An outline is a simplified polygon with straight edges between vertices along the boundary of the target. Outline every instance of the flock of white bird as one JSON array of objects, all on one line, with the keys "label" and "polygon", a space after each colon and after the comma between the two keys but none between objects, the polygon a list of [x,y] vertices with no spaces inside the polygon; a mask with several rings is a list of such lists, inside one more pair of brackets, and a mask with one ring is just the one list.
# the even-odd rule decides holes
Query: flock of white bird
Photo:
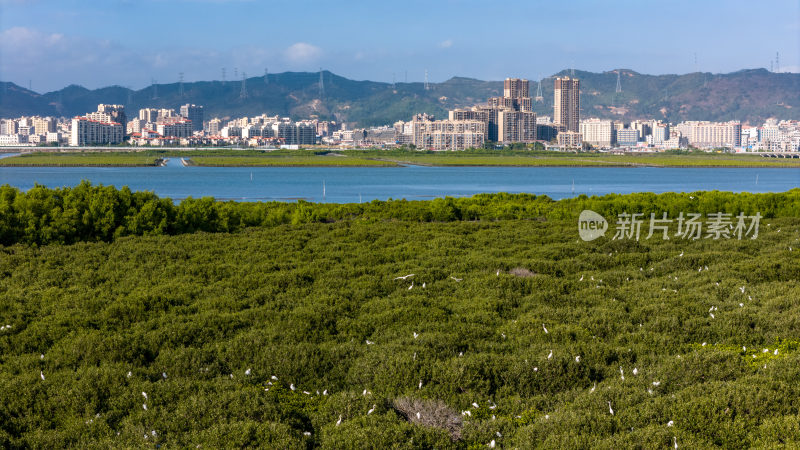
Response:
[{"label": "flock of white bird", "polygon": [[[472,409],[468,409],[461,412],[462,416],[468,417],[472,417],[472,410],[480,408],[480,405],[476,402],[472,402]],[[143,410],[148,411],[147,402],[149,398],[147,393],[142,390],[141,394],[144,400],[142,404]],[[270,387],[273,383],[278,381],[278,376],[272,375],[264,391],[269,391]],[[406,280],[415,276],[415,273],[402,276],[398,276],[393,280]],[[708,313],[713,320],[715,317],[714,312],[719,310],[716,306],[711,306]],[[609,414],[614,416],[615,414],[611,401],[607,401]],[[144,439],[157,436],[157,432],[153,429],[149,435],[145,434]],[[620,380],[625,381],[624,369],[620,365]],[[377,407],[374,403],[371,408],[367,411],[367,415],[374,413]],[[252,376],[252,368],[247,368],[244,372],[244,376]],[[546,360],[551,360],[554,355],[552,348],[546,356]],[[545,335],[550,333],[545,323],[542,323],[542,329]],[[486,401],[491,404],[487,407],[492,411],[498,406],[490,401]],[[486,445],[491,448],[495,448],[496,442],[494,439]],[[631,372],[634,376],[638,376],[639,372],[638,368],[634,367]],[[289,389],[293,391],[298,390],[294,383],[289,383]],[[361,396],[367,396],[372,394],[368,389],[364,389]],[[11,325],[0,326],[0,331],[11,329]],[[317,395],[328,396],[328,390],[326,389],[321,393],[317,391]],[[576,363],[581,363],[581,355],[576,355],[574,359]],[[451,276],[449,277],[456,282],[460,282],[464,279]],[[597,385],[596,381],[589,391],[591,393],[595,392]],[[340,414],[335,425],[338,426],[342,423],[342,417]],[[411,334],[415,340],[421,335],[415,331]],[[44,373],[40,369],[40,377],[43,382],[46,379]],[[660,386],[661,381],[653,381],[652,386],[656,387]],[[745,294],[745,285],[738,288],[741,294]],[[423,389],[423,381],[419,380],[417,389]],[[677,438],[673,437],[674,448],[678,449]],[[373,345],[376,343],[368,339],[365,341],[367,345]],[[671,427],[675,424],[671,419],[665,426]],[[698,269],[698,271],[709,270],[707,265]],[[417,419],[421,419],[421,414],[419,411],[415,413]],[[166,380],[167,376],[166,372],[162,372],[162,379]],[[411,290],[414,286],[413,279],[408,289]],[[131,378],[132,372],[128,371],[126,377]],[[306,395],[313,395],[308,391],[301,391]],[[597,280],[598,289],[603,280]],[[778,349],[774,349],[774,355],[779,355]],[[762,353],[768,353],[769,349],[764,348]],[[653,394],[652,388],[648,388],[648,393]],[[502,437],[501,433],[497,431],[497,438]],[[581,276],[578,281],[584,281],[584,275]],[[303,435],[310,436],[310,432],[306,431]],[[501,333],[501,338],[506,338],[505,333]],[[678,256],[683,257],[685,252],[681,252]],[[743,352],[747,351],[746,347],[742,346]],[[593,276],[590,275],[590,280],[595,281]],[[426,283],[423,282],[422,287],[426,288]],[[754,353],[751,357],[755,358],[758,356]],[[495,274],[500,276],[500,269]],[[44,353],[39,357],[44,360]],[[748,295],[748,299],[752,301],[752,297]],[[463,356],[463,352],[459,352],[459,356]],[[538,371],[538,367],[534,367],[534,371]],[[492,414],[493,421],[497,417]],[[545,419],[549,419],[549,415],[545,415]],[[740,308],[744,303],[739,303]],[[674,281],[677,281],[677,277],[674,277]],[[703,341],[702,346],[707,344]],[[233,378],[232,372],[229,377]],[[718,281],[715,285],[719,286]],[[642,267],[639,271],[643,271]],[[653,271],[652,267],[649,271]],[[631,281],[628,277],[627,281]],[[416,360],[416,352],[414,356]]]}]

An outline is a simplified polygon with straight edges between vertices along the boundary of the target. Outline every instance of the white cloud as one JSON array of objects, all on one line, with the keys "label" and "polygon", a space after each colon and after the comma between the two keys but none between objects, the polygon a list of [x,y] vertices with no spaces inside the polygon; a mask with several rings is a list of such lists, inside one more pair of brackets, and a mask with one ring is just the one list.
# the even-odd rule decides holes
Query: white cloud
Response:
[{"label": "white cloud", "polygon": [[306,63],[311,62],[317,59],[321,56],[322,52],[320,48],[310,44],[302,42],[291,44],[285,51],[285,55],[288,60],[293,63]]},{"label": "white cloud", "polygon": [[439,46],[442,48],[448,48],[452,47],[453,43],[452,39],[447,39],[439,43]]}]

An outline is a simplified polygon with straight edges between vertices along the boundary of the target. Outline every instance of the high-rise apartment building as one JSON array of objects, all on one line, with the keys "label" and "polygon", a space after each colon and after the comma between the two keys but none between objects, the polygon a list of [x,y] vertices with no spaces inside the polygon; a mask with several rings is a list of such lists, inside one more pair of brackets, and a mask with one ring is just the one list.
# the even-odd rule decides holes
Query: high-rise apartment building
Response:
[{"label": "high-rise apartment building", "polygon": [[96,144],[116,144],[123,141],[124,133],[124,129],[120,123],[112,122],[106,122],[90,119],[86,117],[77,117],[72,120],[70,143],[71,146],[80,146]]},{"label": "high-rise apartment building", "polygon": [[127,118],[124,105],[98,104],[97,112],[106,114],[110,117],[110,121],[118,123],[122,126],[123,134],[127,123]]},{"label": "high-rise apartment building", "polygon": [[487,107],[477,109],[485,114],[486,126],[486,139],[490,141],[510,143],[511,142],[529,142],[536,139],[536,115],[532,111],[532,101],[529,95],[529,83],[527,79],[507,78],[504,82],[503,96],[489,98]]},{"label": "high-rise apartment building", "polygon": [[192,127],[194,131],[202,131],[204,118],[203,106],[199,106],[192,104],[185,104],[180,107],[180,115],[192,121]]},{"label": "high-rise apartment building", "polygon": [[155,123],[159,116],[159,110],[155,108],[144,108],[139,110],[139,119],[146,122]]},{"label": "high-rise apartment building", "polygon": [[568,77],[556,77],[555,82],[554,107],[554,124],[564,126],[567,131],[579,132],[580,116],[580,83],[578,79],[572,78]]},{"label": "high-rise apartment building", "polygon": [[218,118],[214,118],[208,122],[207,133],[212,136],[214,136],[219,135],[220,131],[222,128],[222,121]]},{"label": "high-rise apartment building", "polygon": [[736,147],[740,146],[742,129],[740,122],[733,121],[727,122],[687,121],[677,125],[676,129],[687,139],[689,144],[698,147]]},{"label": "high-rise apartment building", "polygon": [[615,139],[616,131],[614,122],[610,120],[604,120],[592,118],[581,122],[579,126],[582,137],[582,142],[589,144],[596,147],[605,148],[609,148],[615,144]]}]

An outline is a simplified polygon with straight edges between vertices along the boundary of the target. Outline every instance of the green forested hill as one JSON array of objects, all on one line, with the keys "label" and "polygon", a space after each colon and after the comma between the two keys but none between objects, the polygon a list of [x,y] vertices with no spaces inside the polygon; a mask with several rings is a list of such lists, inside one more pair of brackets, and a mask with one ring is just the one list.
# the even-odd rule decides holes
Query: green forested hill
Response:
[{"label": "green forested hill", "polygon": [[[425,448],[513,448],[666,448],[677,442],[680,448],[797,446],[800,427],[800,347],[798,321],[800,223],[790,197],[697,193],[692,195],[616,196],[551,204],[526,196],[491,196],[435,202],[382,202],[356,216],[345,204],[338,213],[350,217],[328,222],[337,206],[297,204],[306,220],[247,228],[234,233],[187,233],[170,236],[100,236],[110,242],[80,242],[70,245],[17,244],[0,248],[0,443],[5,448],[124,447]],[[689,211],[760,210],[766,214],[757,239],[611,241],[603,238],[589,243],[578,240],[573,211],[590,203],[605,213],[672,207]],[[94,214],[103,212],[102,190],[85,194]],[[45,203],[54,191],[34,190],[28,205]],[[465,211],[480,204],[486,219],[474,221]],[[499,212],[533,219],[485,220]],[[73,222],[58,219],[51,202],[52,215],[49,221],[64,227]],[[196,215],[181,222],[200,224],[211,217]]]},{"label": "green forested hill", "polygon": [[[444,118],[448,109],[484,103],[489,96],[502,95],[502,82],[455,77],[441,83],[433,83],[430,90],[425,90],[423,83],[396,83],[394,89],[390,83],[353,80],[324,71],[324,96],[319,96],[319,73],[289,72],[269,75],[268,84],[262,76],[246,79],[247,98],[241,98],[241,81],[208,81],[184,83],[184,95],[180,96],[179,83],[167,83],[136,90],[115,86],[92,90],[72,85],[58,91],[39,94],[6,82],[0,83],[0,118],[34,114],[64,116],[82,115],[95,110],[98,103],[126,104],[130,117],[134,117],[139,108],[150,107],[176,108],[187,102],[205,105],[207,118],[267,114],[277,114],[301,119],[313,116],[349,122],[362,126],[390,124],[398,120],[409,120],[413,114],[425,112]],[[665,119],[674,122],[685,120],[740,120],[760,125],[765,118],[796,119],[800,107],[800,74],[770,72],[763,69],[745,70],[727,74],[695,73],[680,75],[648,75],[625,69],[599,73],[576,70],[575,75],[581,79],[582,117],[602,117],[629,120],[643,118]],[[569,74],[563,71],[542,81],[543,102],[535,102],[534,109],[538,114],[552,115],[553,95],[553,76]],[[617,71],[621,74],[622,93],[615,94]],[[531,97],[536,94],[537,80],[531,78]]]}]

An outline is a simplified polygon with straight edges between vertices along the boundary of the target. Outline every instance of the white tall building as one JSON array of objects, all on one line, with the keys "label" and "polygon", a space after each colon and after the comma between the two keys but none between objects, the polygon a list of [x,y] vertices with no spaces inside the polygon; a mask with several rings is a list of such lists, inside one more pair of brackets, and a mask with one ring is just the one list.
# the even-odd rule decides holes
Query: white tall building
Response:
[{"label": "white tall building", "polygon": [[596,147],[609,148],[615,144],[615,131],[614,122],[610,120],[603,120],[595,118],[580,121],[579,128],[582,137],[582,141]]},{"label": "white tall building", "polygon": [[728,147],[732,148],[741,146],[741,123],[733,121],[729,122],[688,121],[677,124],[676,129],[687,139],[689,144],[698,147]]},{"label": "white tall building", "polygon": [[122,143],[124,136],[123,128],[120,123],[99,121],[84,117],[77,117],[72,119],[72,123],[70,141],[70,146],[81,146],[97,144],[113,144]]}]

